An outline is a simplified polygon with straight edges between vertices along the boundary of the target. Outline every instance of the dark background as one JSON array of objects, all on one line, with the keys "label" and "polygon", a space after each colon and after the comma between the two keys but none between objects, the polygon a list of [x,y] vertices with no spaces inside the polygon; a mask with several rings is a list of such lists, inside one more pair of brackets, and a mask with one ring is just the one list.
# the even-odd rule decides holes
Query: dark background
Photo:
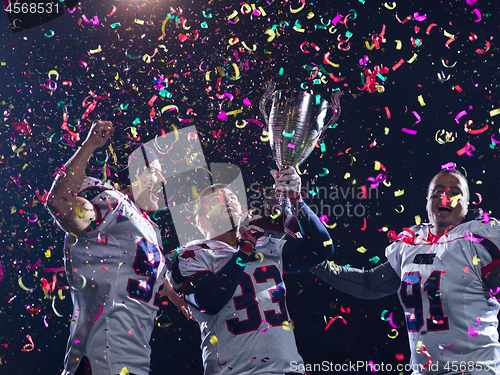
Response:
[{"label": "dark background", "polygon": [[[0,16],[0,63],[1,229],[0,260],[5,275],[0,283],[0,374],[58,374],[62,369],[72,305],[69,290],[62,289],[63,301],[52,291],[48,300],[42,291],[42,278],[52,281],[52,273],[43,270],[62,266],[63,234],[53,223],[37,196],[50,188],[55,172],[75,151],[95,118],[113,120],[117,130],[112,144],[147,140],[180,126],[197,125],[207,162],[231,162],[241,167],[248,188],[253,181],[268,187],[273,180],[268,171],[274,166],[268,143],[261,140],[262,128],[252,122],[238,129],[245,119],[264,121],[257,107],[264,82],[273,78],[280,88],[310,87],[328,99],[332,90],[339,88],[344,92],[338,126],[328,130],[324,139],[326,153],[316,149],[302,167],[304,183],[331,188],[359,187],[383,172],[391,186],[380,185],[378,197],[362,200],[348,198],[349,203],[366,207],[365,217],[329,216],[330,232],[336,243],[335,263],[370,268],[376,255],[384,262],[384,248],[389,244],[383,228],[398,231],[415,223],[416,214],[426,221],[425,199],[427,183],[443,164],[452,161],[465,171],[470,182],[471,198],[487,211],[498,216],[498,147],[490,147],[492,137],[500,139],[499,128],[489,111],[500,108],[498,85],[499,1],[407,1],[401,2],[308,0],[299,12],[300,1],[251,1],[268,15],[245,14],[244,2],[139,0],[133,1],[84,1],[78,9],[37,26],[35,21],[14,21],[15,29],[6,14]],[[408,363],[409,353],[404,318],[396,295],[376,301],[363,301],[335,291],[308,273],[286,277],[289,311],[294,321],[297,345],[307,364],[326,362],[336,364],[360,361],[389,364]],[[152,374],[202,374],[198,325],[188,321],[170,305],[160,318],[153,336]],[[362,72],[388,66],[389,72],[376,80],[386,91],[370,93],[362,89]],[[176,238],[167,212],[155,216],[164,231],[166,250],[176,248]],[[325,84],[313,84],[311,78],[317,67],[344,79],[340,83],[328,78]],[[71,131],[81,135],[75,145],[61,126],[66,105]],[[160,96],[155,86],[160,75],[169,80],[170,98]],[[394,340],[389,323],[380,318],[384,309],[394,313],[394,322],[400,327]],[[102,151],[92,160],[89,174],[102,177]],[[84,100],[93,91],[97,107],[84,119]],[[434,137],[444,129],[454,140],[440,145]],[[330,23],[340,13],[343,17],[332,32],[316,26]],[[370,49],[373,39],[386,25],[379,49]],[[475,148],[471,156],[457,154],[469,141]],[[268,43],[266,30],[275,26],[280,34]],[[13,123],[26,119],[31,129],[15,130]],[[217,114],[240,109],[240,113],[219,121]],[[349,50],[339,49],[339,39],[346,40],[351,33]],[[56,273],[59,289],[67,285],[64,273]],[[29,335],[33,338],[34,350],[22,351]],[[463,131],[467,122],[472,130],[489,127],[477,135]],[[322,199],[325,205],[346,204],[345,200]],[[338,68],[322,62],[326,52]],[[233,63],[239,66],[241,77],[235,81]],[[166,105],[177,105],[178,111],[160,111]],[[339,315],[345,318],[334,321],[326,331],[326,322]],[[235,10],[239,17],[232,24],[227,20]],[[418,131],[414,136],[401,131],[402,127]],[[97,15],[99,25],[85,22],[84,15],[91,21]],[[447,45],[446,33],[454,35],[455,41]],[[376,160],[383,164],[385,171],[374,169]],[[464,109],[468,113],[456,122],[455,117]],[[395,71],[391,68],[403,58],[405,62]],[[153,54],[158,51],[149,63],[141,57]],[[165,18],[165,36],[158,41]],[[226,92],[234,96],[233,101],[221,96]],[[159,95],[152,106],[147,104],[154,95]],[[393,195],[397,189],[405,190],[402,196]],[[368,250],[364,254],[356,250],[362,245]],[[422,118],[417,124],[413,110]],[[230,38],[241,41],[231,46]],[[247,97],[252,106],[242,105]],[[53,295],[58,315],[52,308]],[[366,66],[359,63],[367,56]],[[299,46],[306,41],[305,52]],[[211,71],[208,82],[205,70]]]}]

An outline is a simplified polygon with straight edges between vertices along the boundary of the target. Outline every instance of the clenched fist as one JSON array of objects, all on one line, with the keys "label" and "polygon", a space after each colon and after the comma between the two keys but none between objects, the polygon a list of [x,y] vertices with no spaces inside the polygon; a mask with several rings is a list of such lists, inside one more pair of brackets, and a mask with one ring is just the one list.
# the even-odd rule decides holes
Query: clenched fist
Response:
[{"label": "clenched fist", "polygon": [[109,139],[113,134],[115,129],[114,130],[113,124],[109,121],[104,121],[98,120],[93,123],[86,140],[85,139],[85,143],[89,144],[96,148],[102,147],[107,143]]}]

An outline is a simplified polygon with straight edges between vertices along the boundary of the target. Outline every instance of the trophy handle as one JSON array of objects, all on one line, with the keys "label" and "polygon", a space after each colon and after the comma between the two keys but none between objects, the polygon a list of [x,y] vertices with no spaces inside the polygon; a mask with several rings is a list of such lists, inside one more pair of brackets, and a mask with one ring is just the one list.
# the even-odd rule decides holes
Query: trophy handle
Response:
[{"label": "trophy handle", "polygon": [[269,81],[265,83],[265,92],[262,96],[259,102],[259,107],[260,111],[264,117],[266,124],[269,125],[269,116],[267,112],[266,111],[266,106],[269,100],[273,99],[272,98],[273,93],[276,87],[276,85],[273,81]]},{"label": "trophy handle", "polygon": [[332,93],[331,97],[331,101],[328,107],[332,109],[333,113],[332,117],[331,118],[328,122],[322,129],[319,136],[323,135],[326,130],[332,123],[336,122],[340,115],[341,111],[340,102],[340,98],[343,94],[343,92],[339,90],[337,90]]}]

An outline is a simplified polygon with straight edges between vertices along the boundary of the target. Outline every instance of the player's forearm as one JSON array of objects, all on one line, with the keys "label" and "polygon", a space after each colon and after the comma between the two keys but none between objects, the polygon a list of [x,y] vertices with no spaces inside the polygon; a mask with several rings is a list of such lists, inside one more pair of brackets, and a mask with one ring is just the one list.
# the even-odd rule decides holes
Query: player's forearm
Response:
[{"label": "player's forearm", "polygon": [[370,270],[363,270],[350,267],[345,267],[334,264],[330,265],[328,261],[325,261],[310,270],[314,274],[318,276],[336,289],[362,299],[378,299],[395,293],[399,290],[400,279],[388,261]]},{"label": "player's forearm", "polygon": [[[233,255],[222,269],[215,273],[200,273],[190,280],[195,299],[199,309],[210,315],[215,315],[230,301],[234,294],[239,283],[246,264],[249,260],[249,255],[240,251]],[[186,290],[185,294],[190,293]]]},{"label": "player's forearm", "polygon": [[303,272],[329,258],[334,252],[333,241],[324,225],[320,221],[314,212],[303,202],[298,205],[297,216],[300,231],[303,239],[296,241],[287,241],[284,247],[283,258],[285,269],[288,273],[294,273]]},{"label": "player's forearm", "polygon": [[64,171],[60,171],[56,177],[53,185],[49,194],[47,204],[50,209],[57,212],[72,203],[73,198],[79,191],[85,177],[85,172],[89,159],[95,150],[95,146],[88,143],[84,142],[69,161],[64,165]]}]

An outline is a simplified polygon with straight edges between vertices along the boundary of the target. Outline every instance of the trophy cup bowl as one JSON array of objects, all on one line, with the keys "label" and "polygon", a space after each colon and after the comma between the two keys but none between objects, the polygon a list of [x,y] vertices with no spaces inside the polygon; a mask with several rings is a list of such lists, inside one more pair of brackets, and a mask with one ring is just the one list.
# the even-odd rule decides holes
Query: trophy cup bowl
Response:
[{"label": "trophy cup bowl", "polygon": [[[313,94],[309,92],[292,90],[275,90],[275,84],[270,80],[265,86],[265,92],[259,101],[259,108],[268,126],[269,140],[273,157],[279,170],[283,169],[288,166],[298,167],[308,158],[320,138],[329,126],[337,120],[340,114],[340,97],[343,93],[339,90],[334,91],[331,96],[331,102],[322,99],[320,95]],[[281,206],[281,212],[291,206],[289,199],[283,196],[278,196],[279,204],[273,207]],[[272,104],[269,115],[265,106],[272,100]],[[332,111],[331,117],[327,120],[328,110]]]}]

